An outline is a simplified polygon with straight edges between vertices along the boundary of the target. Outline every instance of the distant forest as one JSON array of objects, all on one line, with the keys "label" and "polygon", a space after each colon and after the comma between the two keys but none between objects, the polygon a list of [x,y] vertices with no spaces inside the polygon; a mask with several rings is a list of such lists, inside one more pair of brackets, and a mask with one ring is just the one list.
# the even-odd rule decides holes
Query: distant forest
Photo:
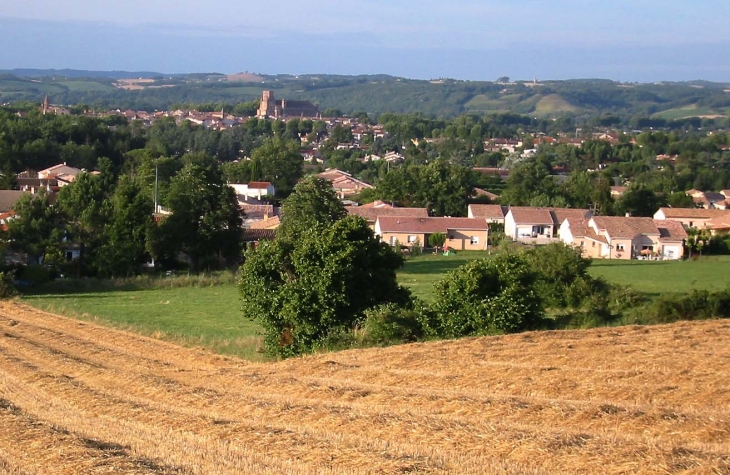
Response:
[{"label": "distant forest", "polygon": [[14,70],[0,72],[0,103],[28,101],[40,102],[47,94],[51,103],[63,105],[83,104],[94,109],[162,110],[185,104],[209,104],[217,106],[229,106],[258,99],[264,89],[273,90],[277,98],[313,101],[322,109],[348,114],[364,112],[376,117],[383,113],[403,113],[435,118],[450,118],[466,114],[482,114],[502,111],[539,117],[573,116],[578,119],[605,116],[606,125],[628,123],[628,119],[666,121],[693,117],[700,119],[724,119],[730,116],[730,85],[700,81],[679,83],[630,84],[597,79],[554,81],[511,81],[505,77],[498,81],[414,80],[382,75],[354,76],[320,75],[293,76],[289,75],[261,76],[247,73],[238,75],[206,74],[167,75],[151,72],[107,72],[60,70]]}]

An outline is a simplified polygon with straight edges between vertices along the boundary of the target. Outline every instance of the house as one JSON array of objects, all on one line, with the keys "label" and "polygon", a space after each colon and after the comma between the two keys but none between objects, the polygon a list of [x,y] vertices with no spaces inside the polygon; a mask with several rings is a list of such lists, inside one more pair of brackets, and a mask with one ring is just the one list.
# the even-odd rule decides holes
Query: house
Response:
[{"label": "house", "polygon": [[280,222],[280,216],[267,217],[269,218],[253,222],[250,223],[247,228],[249,229],[270,230],[274,230],[279,228]]},{"label": "house", "polygon": [[[66,182],[73,181],[73,178],[83,171],[82,170],[74,167],[68,166],[64,161],[64,163],[56,165],[52,167],[42,170],[38,172],[38,179],[53,179],[62,176]],[[58,186],[62,186],[60,182]]]},{"label": "house", "polygon": [[529,239],[548,239],[553,238],[556,233],[552,216],[549,209],[545,208],[521,207],[510,207],[505,216],[504,222],[505,226],[505,234],[514,240]]},{"label": "house", "polygon": [[406,246],[411,246],[417,241],[423,246],[428,245],[429,236],[436,233],[443,233],[447,238],[444,245],[457,250],[483,250],[487,248],[488,224],[485,219],[475,218],[422,217],[384,217],[380,216],[375,223],[375,234],[380,236],[381,240],[393,246],[398,242]]},{"label": "house", "polygon": [[429,217],[427,208],[406,208],[394,207],[378,200],[379,201],[366,205],[346,208],[350,215],[359,216],[366,220],[371,229],[375,229],[375,223],[379,217],[396,217],[425,218]]},{"label": "house", "polygon": [[470,204],[468,207],[468,218],[483,218],[489,223],[495,223],[504,224],[505,220],[505,207],[499,205],[487,204]]},{"label": "house", "polygon": [[240,208],[244,216],[243,221],[243,227],[249,227],[254,223],[268,220],[278,215],[279,209],[274,207],[273,205],[260,203],[244,202],[239,205]]},{"label": "house", "polygon": [[253,181],[247,184],[229,184],[235,191],[238,197],[239,203],[255,200],[262,200],[263,197],[267,196],[275,196],[275,188],[272,183],[264,181]]},{"label": "house", "polygon": [[15,205],[22,196],[27,193],[26,191],[10,190],[0,190],[0,213],[6,213],[14,209]]},{"label": "house", "polygon": [[681,222],[687,228],[696,228],[700,229],[707,228],[707,224],[710,220],[717,219],[722,219],[730,216],[730,211],[718,209],[690,208],[679,208],[661,207],[654,215],[654,219],[659,220],[673,220]]},{"label": "house", "polygon": [[488,199],[492,202],[496,202],[500,197],[501,196],[480,188],[474,188],[474,193],[473,198],[479,198],[484,197]]},{"label": "house", "polygon": [[680,222],[669,220],[661,221],[645,217],[617,217],[595,216],[589,219],[567,218],[560,226],[561,241],[565,244],[581,248],[583,257],[617,259],[657,258],[668,259],[679,259],[683,257],[684,245],[687,234]]},{"label": "house", "polygon": [[583,219],[591,216],[591,212],[586,209],[552,208],[526,207],[514,206],[509,208],[505,215],[505,234],[515,240],[534,242],[541,240],[549,240],[554,239],[558,236],[560,223],[569,217]]},{"label": "house", "polygon": [[320,178],[329,181],[332,185],[337,194],[341,199],[358,194],[364,189],[373,188],[373,186],[355,178],[350,174],[335,168],[330,168],[317,175]]},{"label": "house", "polygon": [[622,186],[611,186],[610,189],[610,194],[613,199],[617,199],[621,197],[626,191],[628,187]]}]

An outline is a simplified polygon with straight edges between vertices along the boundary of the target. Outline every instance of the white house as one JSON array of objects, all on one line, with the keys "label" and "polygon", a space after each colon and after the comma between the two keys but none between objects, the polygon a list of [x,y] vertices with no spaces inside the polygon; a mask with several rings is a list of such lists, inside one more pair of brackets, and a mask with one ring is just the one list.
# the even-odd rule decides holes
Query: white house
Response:
[{"label": "white house", "polygon": [[275,196],[275,188],[273,184],[269,182],[251,182],[247,184],[229,184],[235,191],[238,197],[240,203],[242,201],[244,202],[255,199],[260,201],[266,195]]}]

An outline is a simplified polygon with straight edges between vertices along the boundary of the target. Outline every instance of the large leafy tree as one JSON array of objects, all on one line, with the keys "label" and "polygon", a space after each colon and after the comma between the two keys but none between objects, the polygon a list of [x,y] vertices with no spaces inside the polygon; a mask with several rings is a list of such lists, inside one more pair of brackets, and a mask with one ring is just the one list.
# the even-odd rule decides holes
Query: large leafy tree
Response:
[{"label": "large leafy tree", "polygon": [[385,200],[398,202],[404,206],[427,207],[437,216],[463,216],[466,212],[468,198],[473,195],[473,185],[469,169],[459,165],[452,164],[445,160],[437,160],[426,165],[418,165],[408,164],[390,171],[377,185],[378,197]]},{"label": "large leafy tree", "polygon": [[274,137],[267,140],[252,152],[251,178],[267,180],[274,184],[277,195],[284,197],[289,195],[302,175],[303,159],[299,151],[299,145],[293,141],[288,141],[278,137]]},{"label": "large leafy tree", "polygon": [[93,273],[98,251],[104,240],[105,227],[109,224],[112,210],[106,194],[100,177],[85,172],[78,175],[73,183],[63,187],[59,193],[56,205],[67,223],[68,234],[66,238],[80,246],[80,271]]},{"label": "large leafy tree", "polygon": [[295,192],[284,201],[282,206],[283,214],[281,225],[278,230],[278,235],[280,240],[294,241],[313,228],[325,226],[345,217],[347,213],[342,203],[336,195],[330,183],[314,176],[309,176],[293,188]]},{"label": "large leafy tree", "polygon": [[[242,269],[240,287],[244,317],[260,322],[264,328],[266,349],[272,354],[290,356],[310,351],[332,333],[352,330],[355,325],[362,322],[366,310],[382,303],[408,301],[408,292],[399,286],[396,280],[396,271],[403,263],[403,258],[375,236],[364,220],[358,217],[342,217],[344,211],[331,190],[327,190],[319,180],[314,179],[303,182],[284,203],[285,213],[282,224],[283,232],[274,241],[261,243],[259,247],[248,252]],[[294,211],[302,205],[301,212]],[[320,199],[326,203],[320,206]]]},{"label": "large leafy tree", "polygon": [[110,221],[104,229],[104,238],[96,260],[98,271],[101,275],[114,276],[133,275],[139,271],[140,267],[148,258],[146,250],[146,245],[153,222],[152,216],[153,204],[151,199],[142,192],[142,188],[138,183],[126,178],[122,178],[110,200],[111,208]]},{"label": "large leafy tree", "polygon": [[194,164],[188,164],[171,180],[167,198],[167,205],[171,214],[164,218],[156,235],[159,240],[154,250],[157,257],[165,256],[173,259],[180,251],[190,257],[193,270],[198,270],[204,267],[216,266],[221,262],[232,263],[240,256],[242,220],[234,190],[225,184],[217,167],[204,168]]},{"label": "large leafy tree", "polygon": [[303,236],[291,246],[279,240],[263,243],[257,250],[247,252],[240,285],[244,317],[260,322],[264,328],[266,349],[273,354],[288,356],[309,352],[331,333],[352,330],[355,325],[363,321],[365,310],[387,302],[406,302],[409,293],[397,284],[396,271],[402,264],[402,258],[386,244],[379,241],[365,221],[357,217],[349,217]]},{"label": "large leafy tree", "polygon": [[52,206],[49,201],[49,195],[42,189],[40,192],[34,195],[28,194],[22,196],[14,206],[15,217],[8,222],[8,240],[12,249],[26,254],[28,264],[39,264],[45,262],[48,257],[59,255],[61,241],[65,233],[63,221],[57,209]]}]

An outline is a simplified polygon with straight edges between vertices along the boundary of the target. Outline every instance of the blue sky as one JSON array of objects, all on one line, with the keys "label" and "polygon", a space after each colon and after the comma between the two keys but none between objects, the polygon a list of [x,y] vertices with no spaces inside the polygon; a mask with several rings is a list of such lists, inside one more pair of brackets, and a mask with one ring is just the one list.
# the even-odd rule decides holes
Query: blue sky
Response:
[{"label": "blue sky", "polygon": [[111,70],[147,70],[171,73],[186,72],[224,72],[370,74],[382,73],[424,79],[443,77],[489,81],[498,77],[560,79],[595,77],[638,82],[701,79],[730,82],[730,1],[724,0],[693,2],[673,0],[553,1],[522,0],[502,1],[453,0],[449,1],[320,0],[316,2],[223,0],[208,2],[185,0],[97,0],[91,1],[27,0],[0,2],[0,68],[65,68]]}]

